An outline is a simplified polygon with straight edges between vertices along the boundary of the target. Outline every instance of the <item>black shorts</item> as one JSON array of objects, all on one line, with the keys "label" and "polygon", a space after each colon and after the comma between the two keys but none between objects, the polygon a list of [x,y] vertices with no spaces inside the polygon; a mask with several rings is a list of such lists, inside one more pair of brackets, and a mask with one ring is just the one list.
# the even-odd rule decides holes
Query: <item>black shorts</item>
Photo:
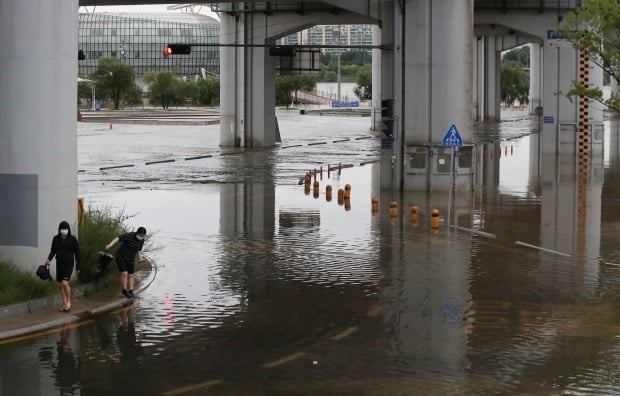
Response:
[{"label": "black shorts", "polygon": [[118,255],[117,257],[116,255],[116,260],[119,272],[128,272],[128,274],[134,274],[135,270],[134,259],[129,259],[123,256]]},{"label": "black shorts", "polygon": [[72,275],[73,269],[73,264],[58,264],[57,262],[56,269],[56,278],[57,282],[67,281],[67,283],[70,279]]}]

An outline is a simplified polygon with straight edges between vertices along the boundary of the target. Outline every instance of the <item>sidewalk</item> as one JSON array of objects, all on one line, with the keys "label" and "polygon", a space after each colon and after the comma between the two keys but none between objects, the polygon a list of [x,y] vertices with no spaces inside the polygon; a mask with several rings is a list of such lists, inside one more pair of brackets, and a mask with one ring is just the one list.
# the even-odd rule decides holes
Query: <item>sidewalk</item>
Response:
[{"label": "sidewalk", "polygon": [[[99,290],[90,292],[86,295],[76,296],[76,292],[72,289],[72,308],[70,313],[59,312],[58,309],[60,296],[52,296],[27,303],[23,303],[0,307],[3,318],[0,321],[0,344],[4,343],[2,340],[51,329],[68,323],[77,322],[93,316],[125,306],[133,304],[133,299],[128,299],[122,295],[116,279],[112,279],[106,286]],[[137,290],[135,293],[138,297],[153,281],[156,275],[156,269],[153,265],[151,269],[147,269],[136,272],[135,285]]]}]

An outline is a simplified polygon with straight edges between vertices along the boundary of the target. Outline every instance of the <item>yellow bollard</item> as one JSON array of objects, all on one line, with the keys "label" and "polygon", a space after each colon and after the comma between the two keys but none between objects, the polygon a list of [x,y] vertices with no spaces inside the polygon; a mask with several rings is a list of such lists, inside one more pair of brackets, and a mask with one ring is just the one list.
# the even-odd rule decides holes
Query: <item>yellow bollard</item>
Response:
[{"label": "yellow bollard", "polygon": [[377,197],[373,197],[371,200],[371,211],[373,215],[376,215],[378,213],[379,207],[379,198]]},{"label": "yellow bollard", "polygon": [[392,217],[396,217],[398,214],[398,205],[396,201],[391,201],[390,204],[390,214]]},{"label": "yellow bollard", "polygon": [[433,209],[431,213],[431,227],[434,229],[438,229],[439,227],[439,210],[435,209]]},{"label": "yellow bollard", "polygon": [[331,185],[327,185],[326,188],[326,201],[329,202],[332,200],[332,187]]},{"label": "yellow bollard", "polygon": [[346,184],[345,186],[344,193],[344,197],[345,199],[350,198],[351,190],[351,186],[350,184]]},{"label": "yellow bollard", "polygon": [[418,211],[418,207],[416,206],[411,206],[411,211],[410,216],[411,222],[414,227],[417,227],[418,225],[418,216],[419,218]]},{"label": "yellow bollard", "polygon": [[351,209],[351,202],[350,198],[345,198],[344,201],[344,207],[346,211],[350,211]]},{"label": "yellow bollard", "polygon": [[78,225],[83,225],[84,219],[84,198],[78,198]]},{"label": "yellow bollard", "polygon": [[319,181],[316,181],[315,179],[313,186],[314,194],[318,196],[319,192],[320,184],[319,186]]},{"label": "yellow bollard", "polygon": [[344,191],[343,189],[339,189],[338,192],[338,204],[341,205],[344,203]]}]

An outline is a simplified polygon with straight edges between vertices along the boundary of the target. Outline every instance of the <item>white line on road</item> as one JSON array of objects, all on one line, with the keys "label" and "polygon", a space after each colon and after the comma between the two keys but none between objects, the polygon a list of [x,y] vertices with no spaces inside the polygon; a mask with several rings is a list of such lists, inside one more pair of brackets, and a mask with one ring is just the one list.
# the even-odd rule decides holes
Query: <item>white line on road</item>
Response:
[{"label": "white line on road", "polygon": [[519,245],[535,249],[558,255],[567,257],[571,257],[571,255],[564,253],[544,248],[519,241],[514,242],[518,245]]},{"label": "white line on road", "polygon": [[222,383],[222,380],[211,380],[205,382],[186,386],[184,387],[168,391],[162,393],[163,396],[170,396],[179,395],[197,390],[201,389],[205,389]]}]

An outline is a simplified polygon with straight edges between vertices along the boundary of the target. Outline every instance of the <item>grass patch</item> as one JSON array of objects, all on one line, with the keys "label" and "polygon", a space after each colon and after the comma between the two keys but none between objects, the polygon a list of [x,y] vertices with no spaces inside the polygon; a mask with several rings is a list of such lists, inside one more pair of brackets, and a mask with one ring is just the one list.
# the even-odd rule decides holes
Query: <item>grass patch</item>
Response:
[{"label": "grass patch", "polygon": [[0,262],[0,305],[4,305],[17,302],[21,302],[42,297],[53,294],[58,292],[58,286],[56,281],[44,281],[40,279],[33,273],[22,271],[12,264],[4,262]]}]

